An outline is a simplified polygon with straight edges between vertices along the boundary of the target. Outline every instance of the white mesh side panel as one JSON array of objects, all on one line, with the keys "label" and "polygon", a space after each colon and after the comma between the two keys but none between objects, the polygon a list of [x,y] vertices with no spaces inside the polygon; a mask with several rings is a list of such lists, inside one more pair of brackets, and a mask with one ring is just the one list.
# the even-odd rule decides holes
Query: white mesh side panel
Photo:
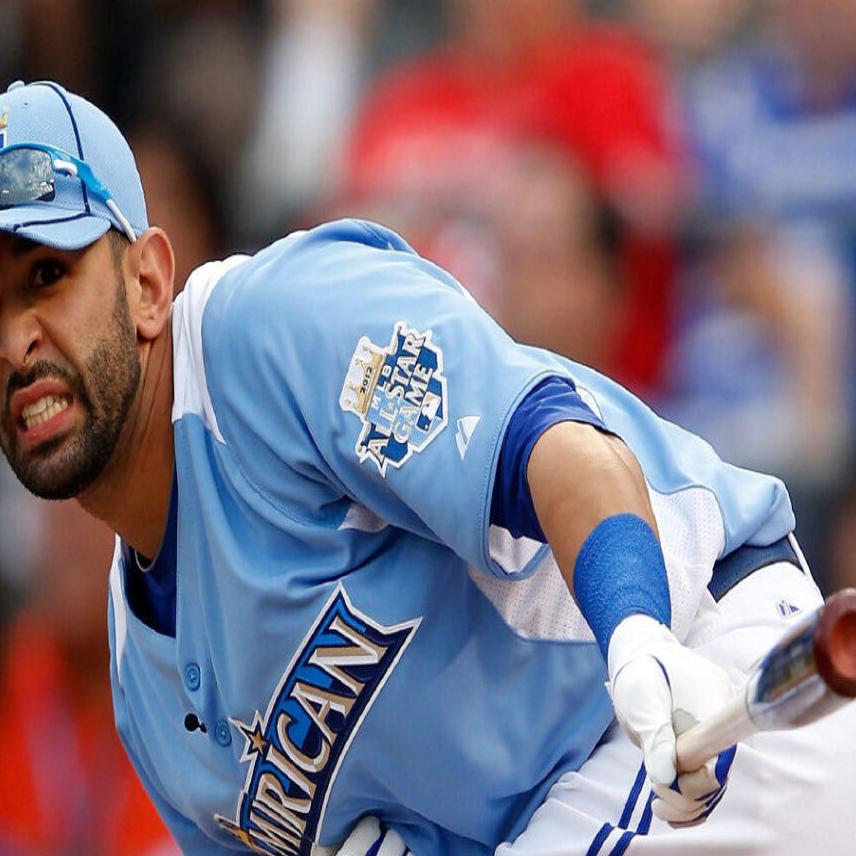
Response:
[{"label": "white mesh side panel", "polygon": [[[712,566],[724,544],[724,528],[715,496],[705,488],[693,487],[667,496],[649,489],[666,561],[672,605],[672,627],[679,639],[685,637],[711,574]],[[504,579],[490,578],[473,568],[469,569],[470,577],[515,632],[526,638],[572,641],[591,641],[594,637],[571,596],[551,552],[548,552],[533,574],[525,579]]]},{"label": "white mesh side panel", "polygon": [[488,532],[490,557],[500,566],[505,573],[511,574],[523,571],[543,546],[541,542],[524,536],[515,538],[507,529],[491,524]]},{"label": "white mesh side panel", "polygon": [[593,635],[573,599],[554,559],[552,552],[548,552],[533,574],[523,579],[504,579],[489,577],[474,568],[469,568],[470,577],[481,591],[494,605],[510,628],[525,638],[560,640],[593,640]]},{"label": "white mesh side panel", "polygon": [[707,488],[693,487],[674,494],[660,494],[649,487],[649,495],[658,526],[669,578],[672,620],[672,630],[680,640],[685,639],[711,576],[713,565],[725,545],[725,528],[714,493]]},{"label": "white mesh side panel", "polygon": [[387,527],[388,523],[366,507],[358,503],[352,502],[338,528],[341,529],[352,529],[372,533],[376,533]]},{"label": "white mesh side panel", "polygon": [[202,351],[202,320],[205,306],[213,289],[227,271],[247,260],[247,256],[237,255],[223,261],[211,262],[203,265],[192,273],[184,289],[173,302],[174,399],[171,418],[175,423],[187,413],[193,413],[200,416],[219,442],[225,443],[217,423],[208,389]]}]

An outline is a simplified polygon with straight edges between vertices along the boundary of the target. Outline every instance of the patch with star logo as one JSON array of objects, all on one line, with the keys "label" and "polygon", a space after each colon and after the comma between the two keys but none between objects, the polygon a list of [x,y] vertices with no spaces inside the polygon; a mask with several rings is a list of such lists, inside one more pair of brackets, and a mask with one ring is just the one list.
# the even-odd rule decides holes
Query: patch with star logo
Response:
[{"label": "patch with star logo", "polygon": [[372,460],[384,477],[389,466],[399,468],[416,452],[421,452],[432,442],[447,424],[447,393],[442,351],[432,340],[432,332],[419,333],[401,321],[395,325],[389,345],[385,348],[374,344],[365,336],[360,338],[350,363],[338,403],[344,411],[355,414],[363,424],[355,448],[360,461]]},{"label": "patch with star logo", "polygon": [[8,126],[8,108],[4,108],[2,114],[0,114],[0,150],[6,146],[6,130]]},{"label": "patch with star logo", "polygon": [[241,761],[251,763],[233,820],[216,814],[218,824],[254,852],[277,856],[311,856],[325,812],[328,796],[346,752],[370,708],[418,628],[421,617],[387,628],[355,609],[340,583],[305,637],[271,697],[265,714],[255,710],[251,725],[231,719],[246,739]]}]

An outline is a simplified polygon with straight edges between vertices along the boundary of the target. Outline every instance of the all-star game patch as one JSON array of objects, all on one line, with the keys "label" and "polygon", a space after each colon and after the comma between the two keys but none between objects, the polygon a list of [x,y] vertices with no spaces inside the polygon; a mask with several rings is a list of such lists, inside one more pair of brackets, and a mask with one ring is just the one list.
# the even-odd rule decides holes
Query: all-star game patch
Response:
[{"label": "all-star game patch", "polygon": [[4,108],[2,114],[0,114],[0,149],[4,148],[6,144],[6,130],[8,126],[8,108]]},{"label": "all-star game patch", "polygon": [[389,344],[386,348],[373,344],[367,337],[361,337],[351,360],[339,400],[342,409],[359,417],[363,426],[355,447],[360,462],[371,459],[384,477],[388,466],[399,468],[416,452],[422,452],[447,424],[447,394],[441,349],[432,341],[432,331],[421,333],[408,327],[405,322],[397,322]]}]

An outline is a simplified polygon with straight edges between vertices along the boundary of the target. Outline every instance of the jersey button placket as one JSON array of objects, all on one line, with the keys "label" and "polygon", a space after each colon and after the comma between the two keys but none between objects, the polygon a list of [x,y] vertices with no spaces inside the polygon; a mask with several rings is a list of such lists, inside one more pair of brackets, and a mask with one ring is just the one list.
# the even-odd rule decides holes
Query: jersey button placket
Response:
[{"label": "jersey button placket", "polygon": [[228,722],[224,719],[219,719],[215,725],[214,734],[216,741],[222,746],[227,746],[231,744],[232,740],[231,731]]},{"label": "jersey button placket", "polygon": [[199,689],[201,682],[201,674],[199,666],[194,663],[188,663],[184,669],[184,682],[187,689],[191,691],[195,691]]}]

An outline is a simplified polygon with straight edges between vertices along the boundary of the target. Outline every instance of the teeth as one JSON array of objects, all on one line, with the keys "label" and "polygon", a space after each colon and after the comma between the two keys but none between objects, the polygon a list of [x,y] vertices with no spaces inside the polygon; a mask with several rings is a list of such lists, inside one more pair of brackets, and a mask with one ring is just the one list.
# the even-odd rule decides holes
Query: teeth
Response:
[{"label": "teeth", "polygon": [[27,430],[48,420],[57,414],[70,406],[70,399],[64,396],[47,395],[42,397],[36,402],[23,408],[21,414]]}]

